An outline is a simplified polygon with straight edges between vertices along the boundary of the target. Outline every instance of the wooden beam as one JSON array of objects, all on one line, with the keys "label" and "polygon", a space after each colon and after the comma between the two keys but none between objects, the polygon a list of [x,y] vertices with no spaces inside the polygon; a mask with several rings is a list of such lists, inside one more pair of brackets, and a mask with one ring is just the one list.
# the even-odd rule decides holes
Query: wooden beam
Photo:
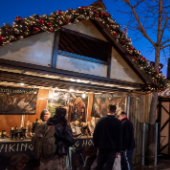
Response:
[{"label": "wooden beam", "polygon": [[53,50],[52,61],[51,66],[54,68],[56,68],[57,63],[57,59],[59,44],[60,30],[59,31],[55,32],[54,35]]}]

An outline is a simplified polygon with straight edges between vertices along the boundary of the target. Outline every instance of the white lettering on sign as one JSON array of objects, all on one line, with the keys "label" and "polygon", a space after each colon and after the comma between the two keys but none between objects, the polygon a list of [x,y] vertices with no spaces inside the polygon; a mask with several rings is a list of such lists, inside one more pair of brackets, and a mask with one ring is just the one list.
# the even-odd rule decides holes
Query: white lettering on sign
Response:
[{"label": "white lettering on sign", "polygon": [[0,150],[1,153],[4,146],[4,144],[2,144]]},{"label": "white lettering on sign", "polygon": [[5,152],[7,152],[7,149],[8,145],[6,143],[5,148]]},{"label": "white lettering on sign", "polygon": [[87,146],[87,140],[83,140],[83,142],[82,146]]},{"label": "white lettering on sign", "polygon": [[89,140],[88,145],[90,146],[94,145],[93,141],[91,140]]},{"label": "white lettering on sign", "polygon": [[78,140],[75,144],[76,147],[79,147],[80,146],[80,142]]},{"label": "white lettering on sign", "polygon": [[31,143],[28,147],[30,150],[33,150],[33,147]]},{"label": "white lettering on sign", "polygon": [[19,149],[19,143],[17,143],[17,147],[16,151],[20,150]]},{"label": "white lettering on sign", "polygon": [[15,152],[14,148],[12,147],[15,147],[15,144],[12,145],[11,143],[9,146],[9,152],[14,151]]},{"label": "white lettering on sign", "polygon": [[22,148],[25,147],[25,152],[27,149],[27,142],[24,146],[23,142],[21,145],[21,150],[19,151],[22,151]]}]

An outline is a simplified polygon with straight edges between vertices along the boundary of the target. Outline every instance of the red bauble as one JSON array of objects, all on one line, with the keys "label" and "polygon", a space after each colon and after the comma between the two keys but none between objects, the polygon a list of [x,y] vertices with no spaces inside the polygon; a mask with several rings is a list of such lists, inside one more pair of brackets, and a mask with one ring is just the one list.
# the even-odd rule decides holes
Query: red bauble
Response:
[{"label": "red bauble", "polygon": [[125,40],[121,40],[121,43],[124,44],[125,42]]},{"label": "red bauble", "polygon": [[99,14],[102,16],[105,14],[102,12]]},{"label": "red bauble", "polygon": [[96,13],[95,16],[97,18],[99,18],[99,14]]},{"label": "red bauble", "polygon": [[29,29],[26,25],[25,29],[26,27],[26,30],[30,30]]},{"label": "red bauble", "polygon": [[70,20],[66,20],[66,24],[69,24],[70,22]]},{"label": "red bauble", "polygon": [[132,58],[135,60],[138,58],[135,56]]},{"label": "red bauble", "polygon": [[113,26],[111,25],[109,25],[109,28],[113,28]]},{"label": "red bauble", "polygon": [[84,7],[80,7],[80,9],[84,11],[86,9]]},{"label": "red bauble", "polygon": [[0,36],[0,42],[4,42],[5,38],[4,40],[4,37]]},{"label": "red bauble", "polygon": [[165,89],[161,88],[159,89],[162,91]]},{"label": "red bauble", "polygon": [[52,26],[52,23],[50,22],[47,23],[48,26]]},{"label": "red bauble", "polygon": [[155,74],[159,74],[159,71],[158,70],[154,71],[157,73]]},{"label": "red bauble", "polygon": [[14,18],[19,21],[23,19],[19,16],[18,16]]},{"label": "red bauble", "polygon": [[157,90],[153,90],[156,92],[157,92]]},{"label": "red bauble", "polygon": [[58,10],[57,13],[58,15],[62,15],[64,13],[60,10]]},{"label": "red bauble", "polygon": [[117,34],[115,31],[113,34],[116,38]]},{"label": "red bauble", "polygon": [[109,17],[109,14],[107,13],[105,13],[105,17]]},{"label": "red bauble", "polygon": [[134,47],[131,47],[128,49],[133,50],[134,50]]},{"label": "red bauble", "polygon": [[44,24],[44,20],[40,19],[38,21],[42,26]]},{"label": "red bauble", "polygon": [[146,59],[142,56],[141,57],[141,58],[144,62]]},{"label": "red bauble", "polygon": [[36,33],[37,32],[40,30],[36,27],[33,27],[33,29]]},{"label": "red bauble", "polygon": [[52,30],[50,27],[49,32],[53,32],[53,28]]},{"label": "red bauble", "polygon": [[93,9],[91,10],[94,12],[97,10]]}]

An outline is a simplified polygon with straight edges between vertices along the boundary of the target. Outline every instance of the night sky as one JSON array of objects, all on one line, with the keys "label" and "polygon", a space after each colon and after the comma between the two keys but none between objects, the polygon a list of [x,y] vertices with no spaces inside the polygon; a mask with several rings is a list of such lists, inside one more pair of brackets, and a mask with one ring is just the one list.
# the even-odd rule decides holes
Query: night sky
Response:
[{"label": "night sky", "polygon": [[[12,22],[15,18],[17,16],[25,17],[29,17],[30,15],[37,14],[41,15],[45,14],[49,14],[54,11],[60,10],[65,11],[70,8],[76,9],[78,7],[83,6],[87,6],[96,1],[97,0],[47,0],[31,0],[27,1],[19,0],[18,1],[10,0],[6,1],[0,0],[0,7],[1,5],[0,14],[0,26],[4,25],[3,24],[3,23],[7,23],[12,24]],[[124,14],[118,12],[118,10],[122,10],[123,11],[126,7],[122,1],[120,0],[116,2],[113,0],[103,0],[108,12],[110,12],[112,16],[113,19],[116,19],[117,23],[122,24],[122,30],[125,24],[128,19],[128,17]],[[147,59],[151,61],[154,61],[154,56],[155,58],[154,50],[151,54],[149,48],[152,45],[144,38],[141,39],[135,42],[136,38],[133,31],[128,30],[128,36],[131,38],[133,46],[139,51],[140,51],[143,56]],[[162,54],[160,62],[164,64],[164,68],[162,70],[164,75],[166,76],[167,68],[167,60]]]}]

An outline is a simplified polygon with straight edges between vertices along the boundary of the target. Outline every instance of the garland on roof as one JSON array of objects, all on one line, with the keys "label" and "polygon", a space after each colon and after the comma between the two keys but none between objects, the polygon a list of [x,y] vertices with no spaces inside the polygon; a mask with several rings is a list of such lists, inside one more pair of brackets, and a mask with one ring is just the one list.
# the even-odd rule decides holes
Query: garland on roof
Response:
[{"label": "garland on roof", "polygon": [[144,89],[144,91],[163,91],[167,86],[167,81],[163,75],[159,74],[159,71],[155,71],[153,66],[149,66],[149,61],[144,58],[132,45],[131,41],[123,31],[121,31],[121,26],[115,22],[117,21],[112,19],[110,13],[109,13],[105,11],[101,8],[95,8],[91,6],[92,7],[80,7],[75,10],[71,9],[70,9],[65,12],[63,12],[59,10],[56,12],[52,12],[51,15],[46,15],[46,14],[42,16],[36,15],[31,16],[26,18],[22,18],[18,16],[16,17],[14,22],[13,23],[13,27],[8,24],[4,24],[0,29],[0,46],[3,46],[8,44],[14,41],[21,40],[24,38],[38,33],[47,31],[48,32],[53,32],[58,31],[61,27],[62,26],[69,24],[75,24],[85,19],[88,20],[97,20],[101,22],[105,25],[110,29],[111,33],[116,39],[117,42],[121,44],[124,48],[126,48],[131,55],[132,57],[132,61],[136,62],[139,65],[140,69],[145,71],[153,80],[153,81],[158,87],[157,89],[153,88]]}]

